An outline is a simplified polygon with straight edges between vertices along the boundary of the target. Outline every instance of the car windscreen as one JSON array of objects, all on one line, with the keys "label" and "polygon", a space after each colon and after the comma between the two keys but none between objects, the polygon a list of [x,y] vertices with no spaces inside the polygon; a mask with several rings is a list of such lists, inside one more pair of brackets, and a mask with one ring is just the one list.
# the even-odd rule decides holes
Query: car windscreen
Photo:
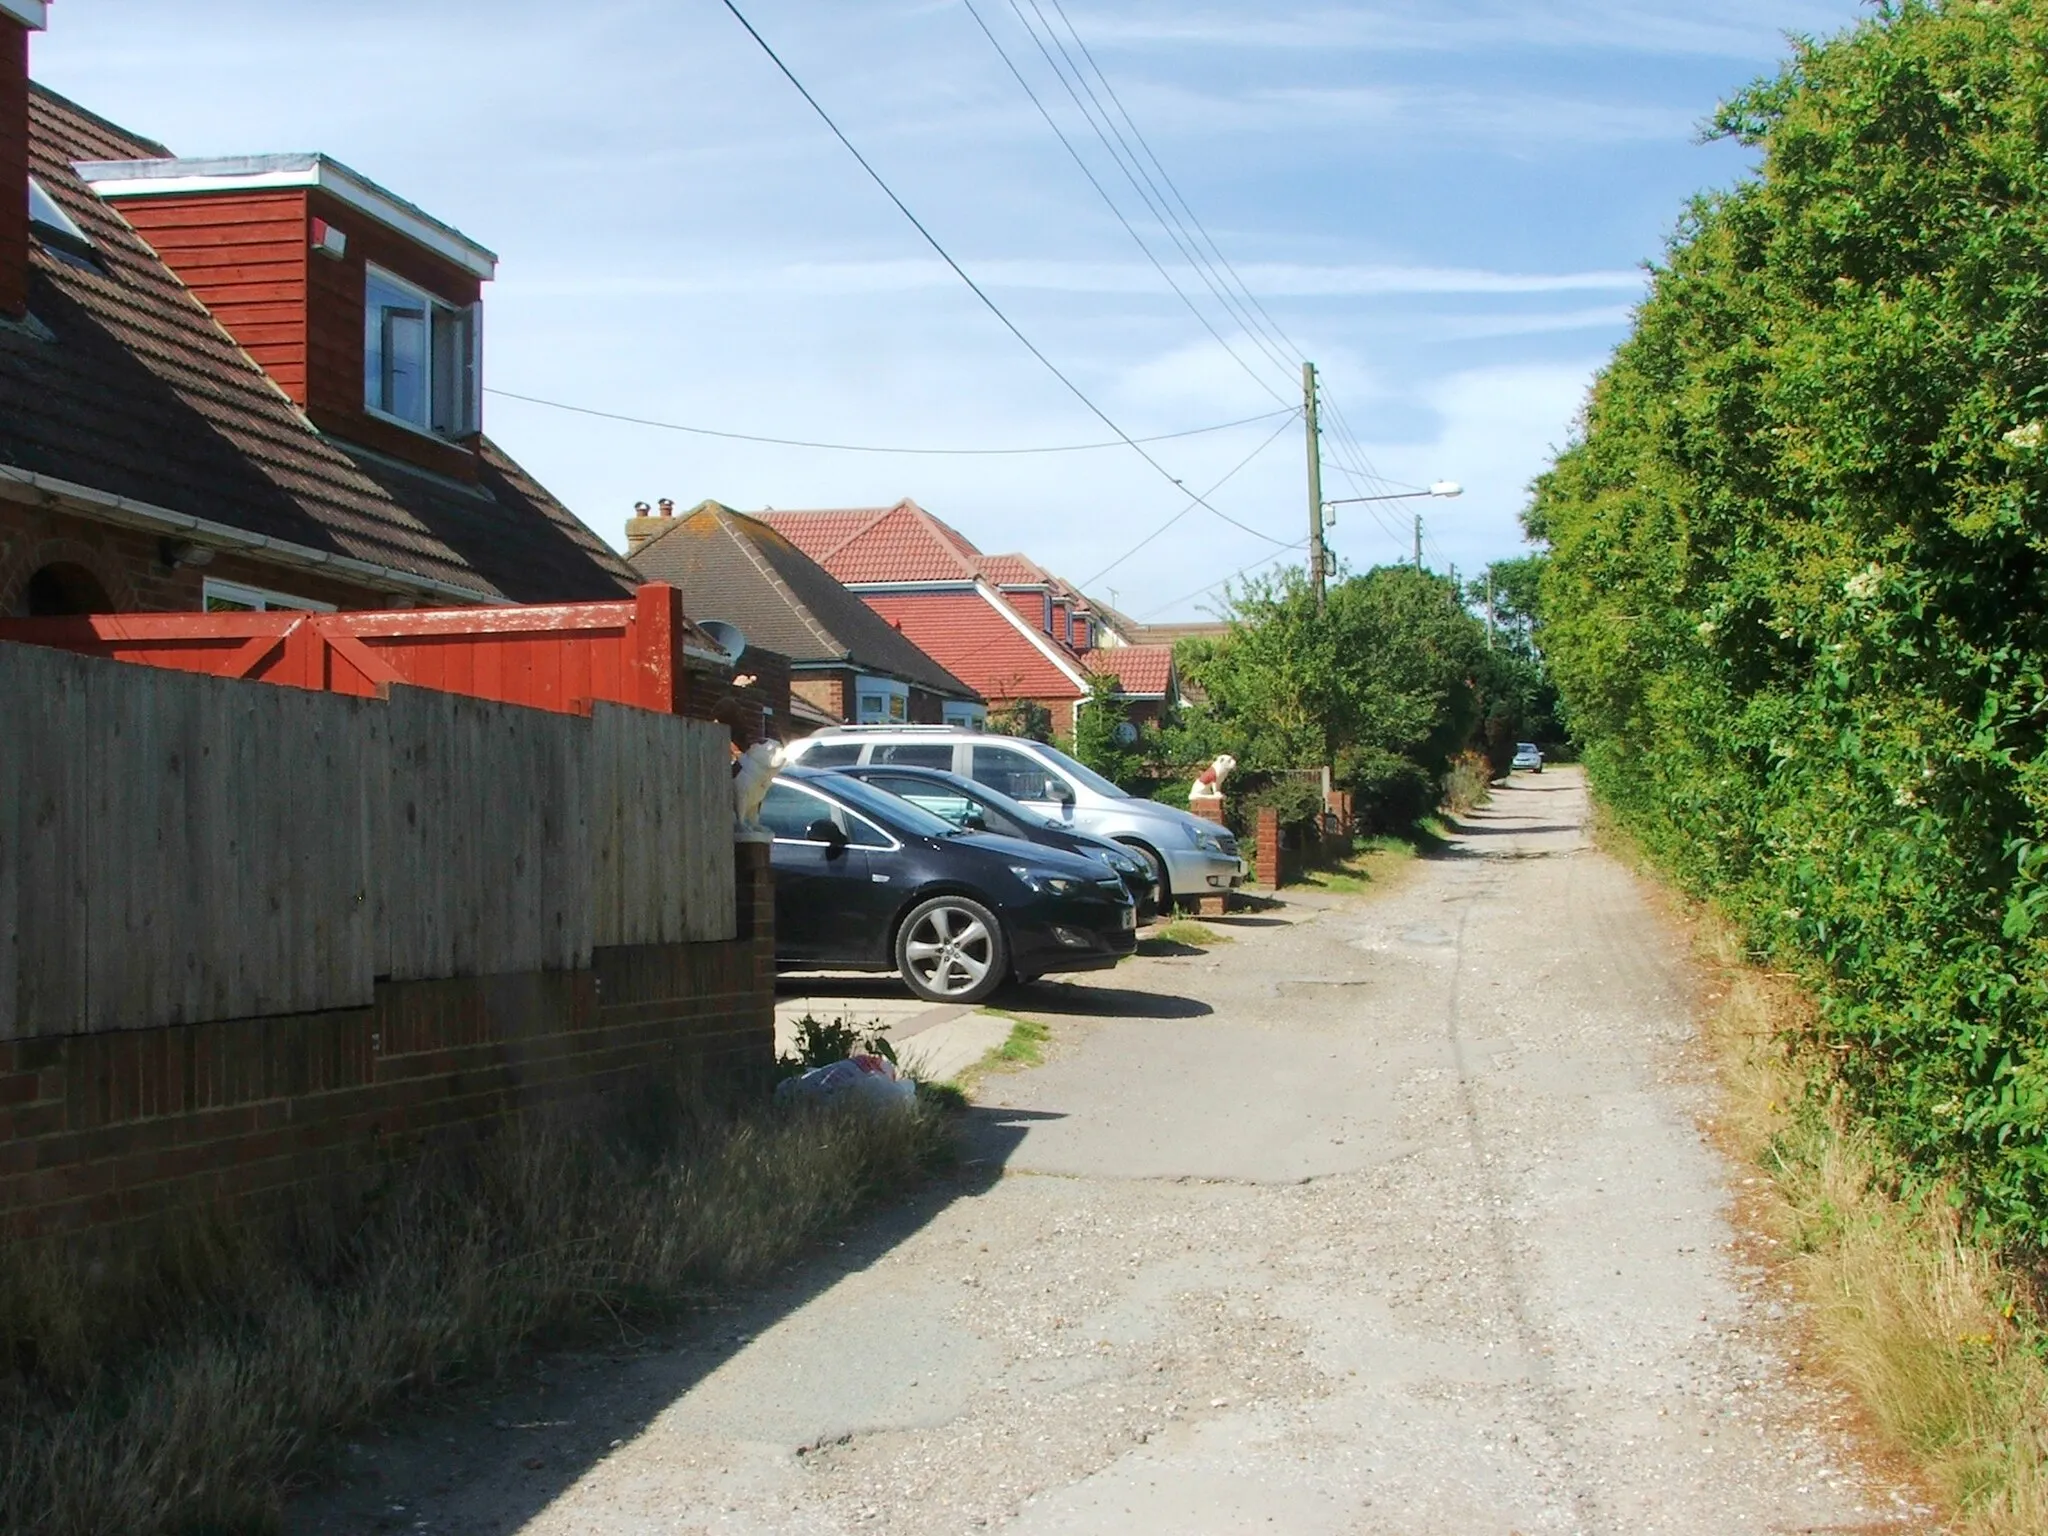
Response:
[{"label": "car windscreen", "polygon": [[810,782],[810,787],[831,795],[896,831],[924,837],[947,837],[959,830],[937,815],[855,778],[843,775],[831,775]]},{"label": "car windscreen", "polygon": [[1127,792],[1055,747],[1038,743],[1036,750],[1056,762],[1062,769],[1097,793],[1112,798],[1129,798]]}]

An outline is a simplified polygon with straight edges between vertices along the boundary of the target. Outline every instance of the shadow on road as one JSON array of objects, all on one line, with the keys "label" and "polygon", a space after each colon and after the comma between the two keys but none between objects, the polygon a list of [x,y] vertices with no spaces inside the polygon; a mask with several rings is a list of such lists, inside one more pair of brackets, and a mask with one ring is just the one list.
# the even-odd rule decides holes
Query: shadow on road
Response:
[{"label": "shadow on road", "polygon": [[1211,1005],[1198,999],[1145,989],[1088,985],[1047,979],[1011,989],[1002,999],[1005,1006],[1028,1014],[1067,1015],[1119,1019],[1184,1019],[1208,1016],[1214,1012]]},{"label": "shadow on road", "polygon": [[1503,836],[1548,833],[1575,832],[1581,829],[1575,824],[1556,824],[1550,823],[1493,825],[1470,821],[1453,821],[1448,824],[1455,835],[1473,837]]},{"label": "shadow on road", "polygon": [[515,1384],[487,1394],[457,1394],[398,1419],[356,1454],[339,1457],[338,1481],[311,1490],[288,1510],[282,1528],[288,1536],[344,1536],[428,1526],[441,1496],[492,1488],[490,1522],[463,1526],[466,1536],[513,1536],[563,1495],[618,1443],[631,1440],[765,1331],[850,1277],[880,1262],[957,1200],[983,1195],[996,1184],[1033,1122],[1062,1119],[1058,1113],[973,1107],[957,1121],[958,1165],[900,1201],[865,1216],[750,1293],[709,1303],[688,1319],[641,1328],[622,1320],[616,1338],[579,1351],[538,1350],[507,1373]]}]

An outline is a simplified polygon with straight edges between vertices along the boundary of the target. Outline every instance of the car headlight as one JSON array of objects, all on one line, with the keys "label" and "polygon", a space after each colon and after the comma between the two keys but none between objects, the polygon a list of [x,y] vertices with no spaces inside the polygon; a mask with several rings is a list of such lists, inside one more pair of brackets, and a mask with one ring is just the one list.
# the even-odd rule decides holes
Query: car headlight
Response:
[{"label": "car headlight", "polygon": [[1220,855],[1226,852],[1221,833],[1205,830],[1196,830],[1193,835],[1194,846],[1198,849],[1215,853]]},{"label": "car headlight", "polygon": [[1076,879],[1021,865],[1012,865],[1009,870],[1030,890],[1066,896],[1074,894],[1084,889],[1085,882]]},{"label": "car headlight", "polygon": [[1121,876],[1129,876],[1142,872],[1143,866],[1131,856],[1108,849],[1095,850],[1098,858]]}]

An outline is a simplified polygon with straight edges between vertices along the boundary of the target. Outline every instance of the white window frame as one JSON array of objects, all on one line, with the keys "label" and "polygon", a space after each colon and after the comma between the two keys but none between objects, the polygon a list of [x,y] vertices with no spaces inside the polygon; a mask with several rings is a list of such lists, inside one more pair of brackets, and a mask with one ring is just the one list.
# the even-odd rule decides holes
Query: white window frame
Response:
[{"label": "white window frame", "polygon": [[202,584],[201,612],[211,612],[211,601],[217,597],[258,612],[279,609],[314,612],[335,612],[336,605],[280,592],[207,577]]},{"label": "white window frame", "polygon": [[[907,684],[895,679],[858,675],[855,680],[853,719],[854,724],[900,725],[908,723],[909,689]],[[866,713],[865,702],[868,697],[879,698],[883,712],[879,717],[871,718]]]},{"label": "white window frame", "polygon": [[[464,305],[452,303],[384,268],[366,262],[364,285],[364,354],[363,409],[370,416],[443,442],[458,441],[481,431],[482,323],[480,302]],[[388,286],[419,301],[428,316],[422,351],[423,377],[420,391],[426,418],[422,422],[382,408],[371,396],[381,391],[382,379],[373,380],[369,373],[370,351],[368,339],[372,319],[371,288],[373,282]],[[466,312],[468,321],[470,391],[457,404],[458,421],[452,430],[445,432],[433,426],[435,390],[435,322],[437,314],[460,315]]]},{"label": "white window frame", "polygon": [[943,724],[948,727],[981,730],[985,728],[988,707],[978,704],[949,700],[944,702],[942,712]]}]

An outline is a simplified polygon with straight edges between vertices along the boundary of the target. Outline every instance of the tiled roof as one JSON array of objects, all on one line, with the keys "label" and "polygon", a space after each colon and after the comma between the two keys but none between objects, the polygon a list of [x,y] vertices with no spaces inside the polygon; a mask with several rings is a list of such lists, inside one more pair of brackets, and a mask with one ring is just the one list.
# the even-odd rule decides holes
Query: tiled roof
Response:
[{"label": "tiled roof", "polygon": [[879,593],[864,594],[866,603],[885,619],[900,627],[904,635],[991,701],[1020,697],[1073,699],[1083,692],[978,591],[974,592]]},{"label": "tiled roof", "polygon": [[1021,554],[1012,553],[982,557],[981,572],[992,583],[1007,586],[1037,586],[1050,585],[1053,579],[1041,568]]},{"label": "tiled roof", "polygon": [[495,446],[483,443],[480,481],[470,486],[406,466],[316,432],[122,218],[87,189],[70,168],[73,161],[150,158],[164,151],[35,86],[31,101],[32,174],[96,246],[104,272],[36,250],[30,276],[29,311],[54,340],[17,327],[0,327],[0,464],[55,477],[285,541],[348,556],[473,591],[480,600],[538,601],[617,598],[634,584],[630,567]]},{"label": "tiled roof", "polygon": [[1085,662],[1091,671],[1110,674],[1118,680],[1125,694],[1136,697],[1163,697],[1169,692],[1173,673],[1173,652],[1169,645],[1132,645],[1094,650]]},{"label": "tiled roof", "polygon": [[975,699],[975,691],[919,648],[790,541],[767,523],[707,500],[634,552],[631,563],[648,578],[671,583],[682,591],[686,611],[701,619],[721,619],[737,624],[751,640],[796,662],[840,662],[921,686],[948,697]]},{"label": "tiled roof", "polygon": [[828,570],[837,580],[852,584],[885,582],[973,580],[984,557],[965,537],[908,499],[886,508],[793,511],[769,510],[756,514]]}]

